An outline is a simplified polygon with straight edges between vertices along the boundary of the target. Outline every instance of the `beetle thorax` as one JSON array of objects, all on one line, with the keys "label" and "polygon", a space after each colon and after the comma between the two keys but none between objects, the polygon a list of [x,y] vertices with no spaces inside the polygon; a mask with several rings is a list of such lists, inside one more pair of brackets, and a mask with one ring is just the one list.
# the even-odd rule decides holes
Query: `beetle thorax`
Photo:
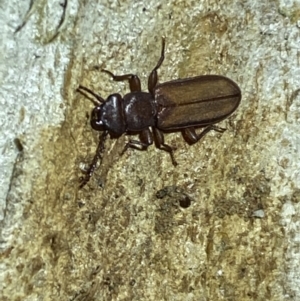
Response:
[{"label": "beetle thorax", "polygon": [[126,122],[127,131],[141,131],[152,126],[155,126],[156,118],[155,119],[156,113],[156,108],[154,100],[150,93],[142,92],[133,92],[125,95],[124,98],[124,114]]}]

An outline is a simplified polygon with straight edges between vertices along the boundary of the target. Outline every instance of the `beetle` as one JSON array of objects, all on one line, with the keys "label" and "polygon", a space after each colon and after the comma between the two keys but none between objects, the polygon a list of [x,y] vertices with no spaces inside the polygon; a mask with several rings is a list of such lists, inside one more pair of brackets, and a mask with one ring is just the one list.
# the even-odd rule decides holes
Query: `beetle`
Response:
[{"label": "beetle", "polygon": [[[157,72],[164,60],[165,46],[165,38],[162,38],[162,44],[161,55],[156,65],[148,77],[148,92],[142,92],[140,80],[138,76],[134,74],[116,75],[107,70],[100,70],[106,73],[115,81],[129,81],[130,93],[122,96],[116,93],[109,95],[106,100],[86,87],[79,85],[77,91],[90,99],[86,92],[98,101],[92,100],[95,106],[91,114],[90,124],[93,129],[102,132],[94,158],[86,173],[85,177],[81,179],[81,188],[89,181],[104,150],[104,143],[108,135],[112,138],[117,138],[124,134],[139,134],[139,140],[128,140],[121,154],[129,148],[145,150],[154,142],[156,147],[169,153],[174,166],[178,165],[173,154],[173,148],[164,142],[164,132],[181,131],[185,140],[190,144],[196,143],[211,130],[222,132],[225,130],[214,125],[232,114],[240,104],[241,98],[241,91],[237,84],[229,78],[218,75],[203,75],[190,78],[179,79],[159,84]],[[196,133],[195,128],[203,128],[202,133]]]}]

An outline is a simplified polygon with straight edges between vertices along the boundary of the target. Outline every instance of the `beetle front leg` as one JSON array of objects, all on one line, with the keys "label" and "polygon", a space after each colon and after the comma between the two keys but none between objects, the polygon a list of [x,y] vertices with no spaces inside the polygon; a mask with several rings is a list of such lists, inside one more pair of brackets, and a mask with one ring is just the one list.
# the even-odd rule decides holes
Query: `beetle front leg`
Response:
[{"label": "beetle front leg", "polygon": [[126,144],[121,154],[122,155],[125,153],[128,148],[133,148],[139,150],[146,150],[150,144],[151,145],[153,142],[153,138],[152,134],[149,129],[146,129],[141,132],[139,136],[140,140],[131,140],[128,142]]},{"label": "beetle front leg", "polygon": [[193,144],[197,142],[206,135],[209,131],[214,130],[218,132],[222,133],[227,129],[217,127],[217,126],[212,125],[208,125],[200,134],[197,134],[194,127],[187,128],[182,130],[182,133],[184,138],[188,143]]},{"label": "beetle front leg", "polygon": [[174,149],[170,146],[164,143],[164,138],[163,133],[156,128],[153,127],[153,133],[155,138],[156,146],[160,149],[165,151],[169,153],[171,157],[172,163],[175,167],[176,166],[178,165],[175,159],[174,154]]},{"label": "beetle front leg", "polygon": [[148,90],[154,97],[154,89],[157,83],[158,79],[157,71],[158,69],[162,64],[164,60],[165,44],[165,39],[163,36],[162,41],[162,46],[161,55],[159,60],[157,64],[150,74],[148,80]]},{"label": "beetle front leg", "polygon": [[108,74],[112,77],[114,81],[123,81],[128,80],[131,93],[132,92],[141,92],[141,85],[140,80],[138,76],[133,74],[117,75],[115,75],[111,72],[107,70],[103,69],[102,72],[104,72]]},{"label": "beetle front leg", "polygon": [[104,131],[100,137],[96,152],[92,161],[92,162],[89,167],[85,173],[86,173],[85,177],[82,177],[80,181],[81,182],[79,187],[80,189],[84,187],[88,182],[92,176],[96,168],[98,160],[101,159],[102,159],[102,155],[104,150],[104,144],[108,134],[108,131]]}]

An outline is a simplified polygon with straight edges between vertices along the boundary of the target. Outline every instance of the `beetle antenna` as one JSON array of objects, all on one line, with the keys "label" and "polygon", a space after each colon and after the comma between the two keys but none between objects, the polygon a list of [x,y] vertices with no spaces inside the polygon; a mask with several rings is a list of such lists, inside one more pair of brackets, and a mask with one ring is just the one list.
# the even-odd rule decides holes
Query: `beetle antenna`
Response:
[{"label": "beetle antenna", "polygon": [[[100,104],[105,102],[105,100],[100,96],[95,93],[91,90],[81,85],[79,85],[79,88],[78,86],[77,91],[93,102],[93,103],[95,106],[99,106]],[[84,93],[80,90],[82,90],[90,94],[95,97],[98,101],[98,102],[93,99],[92,99],[85,94],[87,93]]]},{"label": "beetle antenna", "polygon": [[79,187],[80,189],[84,187],[88,182],[92,176],[96,168],[98,160],[102,160],[103,150],[104,152],[105,147],[104,143],[108,135],[108,131],[104,131],[100,136],[100,137],[96,152],[92,162],[86,172],[86,176],[81,178],[81,182]]}]

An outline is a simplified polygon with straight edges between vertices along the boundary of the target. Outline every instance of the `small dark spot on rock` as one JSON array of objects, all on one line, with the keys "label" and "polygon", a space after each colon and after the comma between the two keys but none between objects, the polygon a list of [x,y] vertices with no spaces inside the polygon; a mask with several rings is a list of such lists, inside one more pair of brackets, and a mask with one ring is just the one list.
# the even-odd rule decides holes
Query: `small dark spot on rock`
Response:
[{"label": "small dark spot on rock", "polygon": [[179,203],[182,208],[188,208],[191,204],[191,199],[187,196],[186,195],[183,199],[179,200]]},{"label": "small dark spot on rock", "polygon": [[78,207],[81,208],[85,206],[85,203],[81,202],[78,202]]}]

